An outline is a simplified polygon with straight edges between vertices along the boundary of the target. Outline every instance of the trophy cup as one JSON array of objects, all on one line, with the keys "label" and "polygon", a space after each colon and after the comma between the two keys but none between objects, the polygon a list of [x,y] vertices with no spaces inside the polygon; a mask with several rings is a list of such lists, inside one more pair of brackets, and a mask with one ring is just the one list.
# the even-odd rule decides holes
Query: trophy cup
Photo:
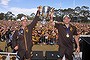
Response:
[{"label": "trophy cup", "polygon": [[48,6],[42,6],[44,7],[40,6],[41,7],[43,7],[39,9],[41,9],[40,15],[42,16],[40,16],[41,22],[42,24],[46,24],[46,21],[50,19],[50,15],[53,9],[54,8],[52,8]]}]

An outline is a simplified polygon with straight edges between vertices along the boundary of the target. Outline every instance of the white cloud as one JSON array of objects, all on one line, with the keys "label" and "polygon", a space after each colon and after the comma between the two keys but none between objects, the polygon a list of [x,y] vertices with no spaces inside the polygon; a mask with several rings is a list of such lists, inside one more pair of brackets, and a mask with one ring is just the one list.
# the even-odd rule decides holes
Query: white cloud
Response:
[{"label": "white cloud", "polygon": [[7,6],[10,0],[0,0],[0,4]]},{"label": "white cloud", "polygon": [[15,15],[22,13],[25,14],[30,15],[32,13],[36,13],[37,9],[38,8],[33,8],[29,9],[23,8],[12,7],[12,9],[11,7],[9,11],[13,12]]}]

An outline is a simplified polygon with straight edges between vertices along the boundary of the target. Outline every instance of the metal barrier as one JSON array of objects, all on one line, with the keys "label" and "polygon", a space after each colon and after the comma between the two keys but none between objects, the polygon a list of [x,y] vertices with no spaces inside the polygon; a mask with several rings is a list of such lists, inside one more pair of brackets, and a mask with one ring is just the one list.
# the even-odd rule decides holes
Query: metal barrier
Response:
[{"label": "metal barrier", "polygon": [[[13,53],[5,52],[0,52],[0,57],[1,55],[0,60],[15,60],[14,59],[10,59],[13,58],[15,58],[15,59],[16,60],[18,60],[17,56],[16,58],[17,55],[17,53]],[[4,58],[3,59],[3,57],[4,57]]]},{"label": "metal barrier", "polygon": [[80,35],[80,37],[90,37],[90,35]]}]

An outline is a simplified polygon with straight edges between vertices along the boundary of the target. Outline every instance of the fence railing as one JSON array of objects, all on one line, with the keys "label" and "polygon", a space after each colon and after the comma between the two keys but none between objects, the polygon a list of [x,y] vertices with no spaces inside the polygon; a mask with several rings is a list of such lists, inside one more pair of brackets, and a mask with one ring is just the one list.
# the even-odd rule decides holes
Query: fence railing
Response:
[{"label": "fence railing", "polygon": [[17,53],[13,53],[5,52],[0,52],[0,60],[14,60],[11,58],[15,58],[13,59],[18,60],[16,56],[17,56]]}]

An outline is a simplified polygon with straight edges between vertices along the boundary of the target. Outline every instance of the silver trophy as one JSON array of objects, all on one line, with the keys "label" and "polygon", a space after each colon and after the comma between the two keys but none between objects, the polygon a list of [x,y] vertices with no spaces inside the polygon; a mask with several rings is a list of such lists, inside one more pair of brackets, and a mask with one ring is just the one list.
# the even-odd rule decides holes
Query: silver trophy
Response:
[{"label": "silver trophy", "polygon": [[40,16],[41,20],[41,23],[44,24],[47,22],[45,21],[50,19],[50,15],[52,11],[52,8],[49,6],[43,6],[41,9],[43,10],[40,12],[41,18]]},{"label": "silver trophy", "polygon": [[43,6],[42,11],[42,15],[44,19],[47,19],[49,17],[49,13],[51,8],[48,6]]}]

